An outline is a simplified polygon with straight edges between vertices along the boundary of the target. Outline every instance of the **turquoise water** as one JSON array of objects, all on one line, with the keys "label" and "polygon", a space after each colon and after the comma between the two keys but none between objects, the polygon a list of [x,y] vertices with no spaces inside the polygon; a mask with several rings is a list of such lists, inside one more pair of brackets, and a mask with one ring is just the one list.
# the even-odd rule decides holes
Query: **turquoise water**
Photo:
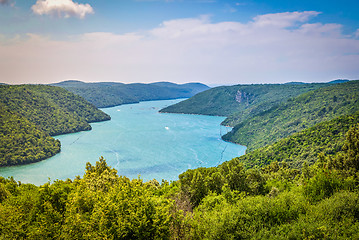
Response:
[{"label": "turquoise water", "polygon": [[180,101],[181,100],[166,100],[162,101],[151,101],[103,109],[102,110],[111,115],[112,120],[98,123],[91,123],[93,130],[55,137],[60,140],[62,145],[62,151],[53,157],[37,163],[21,166],[1,168],[0,175],[5,177],[12,176],[18,181],[40,185],[50,180],[73,178],[77,175],[84,175],[86,162],[95,163],[101,155],[106,159],[108,164],[118,170],[119,175],[124,175],[130,178],[135,178],[139,176],[146,181],[153,179],[178,180],[178,175],[188,169],[200,167],[211,167],[233,158],[244,154],[246,147],[222,141],[219,137],[231,129],[219,125],[225,119],[222,117],[193,115],[157,113],[162,108]]}]

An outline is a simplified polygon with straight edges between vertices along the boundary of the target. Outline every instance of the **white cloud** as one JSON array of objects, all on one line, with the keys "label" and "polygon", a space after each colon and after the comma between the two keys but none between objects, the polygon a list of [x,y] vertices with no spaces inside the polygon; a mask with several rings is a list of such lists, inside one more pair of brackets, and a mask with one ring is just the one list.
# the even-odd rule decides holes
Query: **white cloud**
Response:
[{"label": "white cloud", "polygon": [[77,17],[83,19],[87,14],[91,14],[95,12],[94,11],[92,7],[88,4],[81,4],[74,2],[71,0],[37,0],[36,4],[32,6],[32,9],[35,14],[42,15],[53,15],[59,17],[63,17],[67,18],[72,17]]},{"label": "white cloud", "polygon": [[[199,81],[210,83],[234,84],[239,83],[258,83],[300,81],[324,81],[339,78],[359,79],[359,40],[341,33],[342,26],[338,24],[308,23],[309,18],[317,12],[289,13],[258,16],[248,23],[232,22],[212,23],[208,16],[190,19],[179,19],[164,22],[156,28],[143,32],[120,34],[101,32],[72,36],[70,40],[57,41],[47,37],[31,34],[25,39],[18,39],[0,45],[0,82],[52,82],[68,79],[80,79],[86,81],[150,82],[163,80],[179,82]],[[281,16],[286,23],[278,23]]]},{"label": "white cloud", "polygon": [[359,29],[357,29],[355,33],[355,37],[359,38]]},{"label": "white cloud", "polygon": [[327,24],[315,23],[313,24],[303,24],[298,31],[299,31],[305,34],[314,35],[320,35],[324,34],[328,36],[337,37],[341,37],[342,33],[342,25],[338,24]]},{"label": "white cloud", "polygon": [[321,13],[320,12],[312,11],[305,11],[303,12],[290,12],[278,13],[261,15],[254,18],[254,24],[259,27],[278,27],[280,28],[293,26],[294,24],[308,21],[311,17],[314,17]]}]

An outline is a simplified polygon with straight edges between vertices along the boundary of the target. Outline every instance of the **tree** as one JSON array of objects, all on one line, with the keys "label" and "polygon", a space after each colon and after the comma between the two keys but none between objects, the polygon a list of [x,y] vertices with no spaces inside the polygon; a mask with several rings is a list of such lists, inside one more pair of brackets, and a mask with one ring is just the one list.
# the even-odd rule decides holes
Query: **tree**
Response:
[{"label": "tree", "polygon": [[343,151],[332,158],[327,158],[328,168],[331,169],[341,170],[347,177],[355,175],[358,175],[359,169],[359,124],[352,126],[349,130],[346,135],[346,139],[343,146]]},{"label": "tree", "polygon": [[104,158],[101,156],[97,162],[96,160],[96,164],[95,166],[91,165],[92,164],[88,162],[86,165],[86,173],[84,176],[84,180],[87,184],[89,189],[94,191],[98,190],[103,191],[108,191],[109,188],[115,184],[118,180],[117,170],[112,168],[108,166]]}]

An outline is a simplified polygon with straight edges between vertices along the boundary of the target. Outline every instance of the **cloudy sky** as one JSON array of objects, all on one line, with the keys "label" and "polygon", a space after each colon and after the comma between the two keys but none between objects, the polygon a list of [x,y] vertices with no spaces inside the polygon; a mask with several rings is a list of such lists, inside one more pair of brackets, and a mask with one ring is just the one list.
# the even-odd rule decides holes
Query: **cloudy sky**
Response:
[{"label": "cloudy sky", "polygon": [[70,79],[75,79],[87,82],[112,81],[125,83],[138,82],[170,81],[179,83],[190,82],[202,82],[208,84],[281,83],[293,81],[314,82],[322,82],[340,78],[359,79],[359,0],[237,0],[61,0],[0,0],[0,82],[13,84],[28,83],[52,83]]}]

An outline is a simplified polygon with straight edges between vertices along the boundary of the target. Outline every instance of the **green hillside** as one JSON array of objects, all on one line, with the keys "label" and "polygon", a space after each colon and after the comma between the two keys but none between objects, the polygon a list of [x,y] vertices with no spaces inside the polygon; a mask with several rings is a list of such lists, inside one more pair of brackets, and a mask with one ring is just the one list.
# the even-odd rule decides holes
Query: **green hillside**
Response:
[{"label": "green hillside", "polygon": [[344,83],[338,84],[305,93],[295,98],[288,99],[287,102],[260,113],[235,126],[233,130],[227,134],[223,136],[224,140],[241,144],[247,146],[247,150],[250,151],[278,141],[280,139],[324,121],[328,121],[342,115],[353,114],[359,110],[359,81],[352,81]]},{"label": "green hillside", "polygon": [[88,123],[92,122],[109,120],[110,116],[99,110],[94,106],[85,101],[84,99],[58,87],[39,85],[18,85],[14,86],[10,85],[0,86],[0,102],[10,110],[24,117],[41,129],[52,136],[62,134],[75,132],[92,129]]},{"label": "green hillside", "polygon": [[208,86],[199,83],[177,84],[166,82],[161,82],[148,84],[136,83],[132,84],[114,83],[110,82],[88,83],[71,80],[53,84],[52,85],[61,87],[82,97],[97,107],[110,107],[120,105],[122,104],[135,103],[142,101],[155,100],[160,100],[191,97],[196,94],[209,88]]},{"label": "green hillside", "polygon": [[90,122],[109,120],[110,116],[101,111],[80,97],[63,89],[58,87],[39,85],[1,85],[0,88],[0,159],[0,166],[4,166],[31,163],[45,159],[54,155],[60,151],[60,142],[54,139],[50,136],[87,130],[91,130]]},{"label": "green hillside", "polygon": [[49,136],[50,135],[41,130],[31,122],[25,118],[12,112],[1,104],[0,105],[0,166],[5,166],[30,163],[39,161],[54,155],[60,151],[60,142]]},{"label": "green hillside", "polygon": [[306,92],[317,89],[327,85],[323,84],[256,84],[254,85],[241,85],[216,87],[200,93],[191,98],[163,109],[159,112],[177,113],[196,114],[224,116],[228,117],[222,124],[224,125],[233,126],[255,115],[291,98]]},{"label": "green hillside", "polygon": [[316,162],[319,154],[323,154],[326,156],[330,156],[334,155],[342,150],[342,146],[345,139],[345,134],[349,129],[352,126],[359,123],[359,111],[354,114],[341,116],[332,120],[320,123],[310,128],[305,129],[288,137],[281,139],[274,143],[250,152],[238,158],[247,167],[263,166],[268,165],[273,162],[284,162],[290,166],[297,169],[302,167],[304,162],[311,164]]}]

